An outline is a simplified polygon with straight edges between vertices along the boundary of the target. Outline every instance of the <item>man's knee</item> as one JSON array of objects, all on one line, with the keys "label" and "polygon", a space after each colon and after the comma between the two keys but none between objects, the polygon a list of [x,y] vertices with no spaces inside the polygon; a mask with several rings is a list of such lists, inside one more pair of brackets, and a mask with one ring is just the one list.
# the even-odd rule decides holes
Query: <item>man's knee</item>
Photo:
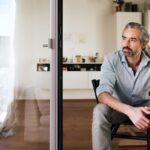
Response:
[{"label": "man's knee", "polygon": [[94,107],[93,111],[93,115],[96,114],[100,114],[98,115],[102,114],[106,115],[107,114],[110,112],[111,108],[104,104],[98,104]]},{"label": "man's knee", "polygon": [[94,107],[93,112],[93,121],[97,121],[96,122],[104,120],[107,118],[108,120],[108,116],[109,117],[111,112],[111,108],[104,104],[98,104]]}]

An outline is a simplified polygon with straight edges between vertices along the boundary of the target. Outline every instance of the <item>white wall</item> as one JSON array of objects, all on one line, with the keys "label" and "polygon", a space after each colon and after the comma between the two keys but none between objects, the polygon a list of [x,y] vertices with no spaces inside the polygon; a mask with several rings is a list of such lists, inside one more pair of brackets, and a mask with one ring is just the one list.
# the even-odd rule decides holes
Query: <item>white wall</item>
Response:
[{"label": "white wall", "polygon": [[[96,51],[97,52],[98,52],[102,55],[104,55],[111,51],[115,50],[116,45],[114,44],[116,43],[114,18],[115,10],[115,6],[113,2],[109,0],[64,0],[64,16],[63,20],[64,24],[63,23],[64,29],[64,56],[70,57],[74,57],[74,56],[79,54],[82,55],[94,55]],[[144,5],[143,1],[139,0],[125,0],[125,2],[131,2],[135,4],[138,4],[139,11],[143,11],[144,7]]]},{"label": "white wall", "polygon": [[113,39],[114,37],[112,35],[114,27],[113,22],[113,3],[108,0],[64,0],[64,16],[63,20],[64,38],[64,56],[74,56],[78,54],[84,55],[88,55],[95,54],[98,50],[101,54],[105,53],[104,54],[113,49]]},{"label": "white wall", "polygon": [[49,36],[49,4],[49,0],[16,0],[16,14],[15,35],[15,39],[14,43],[15,47],[15,51],[16,73],[16,84],[17,98],[21,99],[25,97],[26,91],[29,91],[29,89],[38,88],[49,88],[50,84],[50,73],[48,72],[37,72],[36,69],[36,65],[40,57],[41,58],[49,58],[50,56],[50,51],[48,48],[44,48],[43,49],[42,44],[47,43]]},{"label": "white wall", "polygon": [[[26,91],[30,91],[30,89],[39,88],[47,89],[50,85],[50,73],[36,71],[36,65],[39,58],[50,58],[50,50],[47,48],[42,48],[42,44],[47,43],[47,39],[49,38],[49,29],[50,25],[49,20],[49,0],[16,0],[16,14],[15,37],[15,42],[14,40],[15,48],[16,76],[16,84],[17,98],[22,99],[30,97],[25,97]],[[114,25],[113,21],[114,9],[112,1],[108,0],[64,0],[64,18],[63,22],[64,30],[64,55],[73,56],[71,55],[81,54],[85,55],[94,54],[98,51],[103,55],[104,55],[110,51],[114,50]],[[141,3],[141,0],[131,0],[136,2]],[[142,8],[142,4],[140,7]]]}]

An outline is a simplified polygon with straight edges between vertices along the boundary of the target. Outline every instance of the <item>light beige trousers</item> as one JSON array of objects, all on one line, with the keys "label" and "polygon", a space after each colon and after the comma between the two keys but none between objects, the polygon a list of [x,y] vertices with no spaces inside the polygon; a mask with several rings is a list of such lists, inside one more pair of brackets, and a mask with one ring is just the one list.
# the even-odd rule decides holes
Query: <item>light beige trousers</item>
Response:
[{"label": "light beige trousers", "polygon": [[[128,117],[123,114],[116,111],[115,111],[106,105],[104,104],[98,104],[94,107],[93,114],[92,131],[92,144],[93,150],[111,150],[111,127],[112,123],[119,123],[123,121],[124,119],[128,119],[126,118]],[[150,106],[150,99],[149,101],[145,101],[144,103],[135,104],[135,106]]]}]

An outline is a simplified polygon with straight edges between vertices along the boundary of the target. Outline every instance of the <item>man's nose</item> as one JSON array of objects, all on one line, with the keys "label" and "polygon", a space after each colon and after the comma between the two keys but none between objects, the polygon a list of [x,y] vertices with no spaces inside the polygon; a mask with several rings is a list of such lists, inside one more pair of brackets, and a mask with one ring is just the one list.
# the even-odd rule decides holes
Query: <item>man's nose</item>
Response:
[{"label": "man's nose", "polygon": [[124,46],[130,47],[130,40],[126,40],[124,43]]}]

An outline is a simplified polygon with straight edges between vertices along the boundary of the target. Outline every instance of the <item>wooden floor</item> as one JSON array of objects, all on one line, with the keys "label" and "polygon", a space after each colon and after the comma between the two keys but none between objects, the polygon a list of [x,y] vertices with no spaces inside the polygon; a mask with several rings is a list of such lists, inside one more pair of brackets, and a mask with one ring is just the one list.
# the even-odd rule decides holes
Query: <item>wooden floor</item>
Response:
[{"label": "wooden floor", "polygon": [[[92,150],[91,135],[91,130],[92,116],[92,112],[95,105],[95,101],[94,100],[86,101],[85,100],[77,101],[69,100],[71,101],[65,101],[63,107],[63,133],[63,149],[66,150]],[[128,140],[114,139],[112,143],[113,147],[113,150],[146,150],[146,142],[144,141]]]},{"label": "wooden floor", "polygon": [[[65,100],[63,104],[63,150],[92,150],[91,136],[91,132],[92,112],[93,108],[95,105],[95,101],[84,101],[86,100],[76,101],[73,100],[69,101]],[[15,130],[16,132],[14,136],[7,138],[1,138],[0,141],[0,150],[49,150],[49,143],[33,143],[25,142],[24,139],[24,111],[25,101],[20,101],[19,100],[17,109],[18,117],[18,122],[17,126]],[[141,145],[145,145],[145,143],[138,141],[128,142],[130,141],[123,141],[119,139],[115,139],[114,141],[113,139],[113,150],[146,150],[146,146]],[[133,145],[131,146],[126,146],[129,144]],[[127,145],[125,146],[121,146],[123,145]]]},{"label": "wooden floor", "polygon": [[17,112],[18,120],[17,127],[15,129],[15,135],[11,137],[5,138],[0,138],[0,150],[49,150],[49,143],[31,143],[24,141],[24,118],[25,110],[24,112],[25,105],[25,101],[21,100],[22,101],[18,101]]}]

